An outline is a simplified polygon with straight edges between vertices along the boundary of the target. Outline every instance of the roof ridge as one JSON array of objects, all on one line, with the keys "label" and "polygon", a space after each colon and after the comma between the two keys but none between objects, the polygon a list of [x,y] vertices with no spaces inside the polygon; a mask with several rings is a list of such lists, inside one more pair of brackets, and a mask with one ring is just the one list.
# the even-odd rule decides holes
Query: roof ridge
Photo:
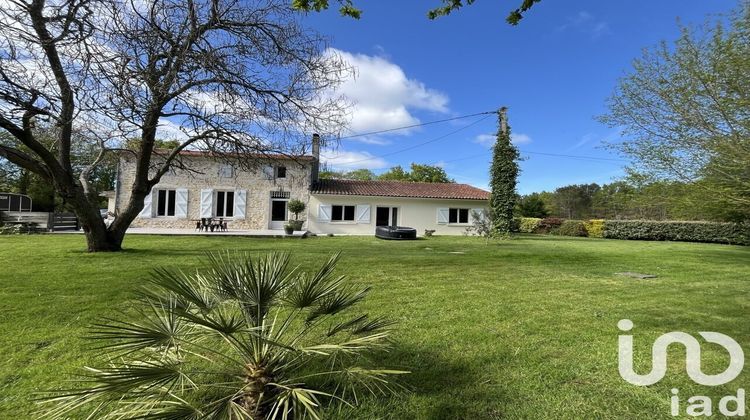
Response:
[{"label": "roof ridge", "polygon": [[331,178],[327,179],[321,179],[318,181],[334,181],[357,182],[378,182],[389,183],[412,184],[442,185],[461,185],[479,189],[481,189],[466,183],[450,182],[440,182],[418,181],[392,180],[381,180],[379,179],[369,180],[351,179],[339,178]]},{"label": "roof ridge", "polygon": [[[178,153],[180,155],[199,157],[207,157],[234,158],[247,156],[249,157],[273,159],[300,160],[311,160],[315,159],[315,156],[308,154],[291,154],[280,152],[264,152],[260,151],[256,152],[235,152],[229,151],[225,152],[221,152],[209,150],[181,149]],[[155,148],[154,151],[160,153],[166,154],[171,153],[173,149],[163,148]],[[120,150],[121,153],[126,151]]]}]

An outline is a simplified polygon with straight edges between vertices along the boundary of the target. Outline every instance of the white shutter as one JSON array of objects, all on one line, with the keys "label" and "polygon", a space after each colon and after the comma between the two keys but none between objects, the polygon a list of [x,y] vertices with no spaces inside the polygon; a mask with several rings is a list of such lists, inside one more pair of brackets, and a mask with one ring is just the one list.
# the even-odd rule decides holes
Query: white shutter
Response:
[{"label": "white shutter", "polygon": [[325,205],[321,204],[319,207],[318,216],[318,221],[321,222],[327,223],[331,221],[331,217],[332,207],[331,205]]},{"label": "white shutter", "polygon": [[244,220],[246,212],[246,190],[235,190],[234,195],[234,220]]},{"label": "white shutter", "polygon": [[200,212],[200,218],[211,218],[213,215],[213,189],[201,189]]},{"label": "white shutter", "polygon": [[187,218],[188,212],[188,190],[183,188],[178,188],[176,189],[175,218]]},{"label": "white shutter", "polygon": [[447,224],[449,221],[449,209],[447,208],[438,208],[437,211],[437,223],[440,224]]},{"label": "white shutter", "polygon": [[264,166],[262,169],[262,171],[266,179],[270,179],[268,180],[274,179],[274,167],[269,165],[268,166]]},{"label": "white shutter", "polygon": [[483,208],[476,208],[470,210],[472,217],[473,221],[477,219],[472,215],[477,214],[480,221],[485,219],[486,216],[485,211]]},{"label": "white shutter", "polygon": [[153,217],[152,208],[152,195],[153,189],[149,194],[145,196],[144,200],[144,204],[143,208],[139,214],[140,219],[141,218],[151,218]]},{"label": "white shutter", "polygon": [[370,224],[370,204],[364,205],[356,205],[356,223],[361,224]]}]

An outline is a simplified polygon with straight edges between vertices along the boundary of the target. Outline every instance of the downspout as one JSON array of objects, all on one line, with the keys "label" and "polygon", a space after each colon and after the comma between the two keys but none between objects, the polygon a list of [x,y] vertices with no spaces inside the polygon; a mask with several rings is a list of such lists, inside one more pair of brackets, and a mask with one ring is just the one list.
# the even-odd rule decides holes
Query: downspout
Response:
[{"label": "downspout", "polygon": [[114,185],[115,193],[115,205],[114,209],[116,214],[120,213],[119,212],[119,195],[121,187],[121,182],[120,178],[121,172],[121,161],[122,157],[118,156],[116,168],[115,187]]},{"label": "downspout", "polygon": [[313,134],[312,139],[312,155],[313,159],[311,167],[311,173],[309,191],[306,209],[307,230],[310,230],[311,215],[310,200],[311,202],[312,191],[319,178],[320,156],[320,136],[317,134]]},{"label": "downspout", "polygon": [[311,171],[311,187],[317,182],[319,177],[320,155],[320,136],[317,134],[313,134],[312,139],[312,153],[313,161]]}]

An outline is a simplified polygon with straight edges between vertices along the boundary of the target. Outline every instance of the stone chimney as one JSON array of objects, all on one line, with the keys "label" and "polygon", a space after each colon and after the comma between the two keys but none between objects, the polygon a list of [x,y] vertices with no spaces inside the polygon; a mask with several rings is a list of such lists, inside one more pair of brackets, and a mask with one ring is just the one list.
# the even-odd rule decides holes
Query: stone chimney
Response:
[{"label": "stone chimney", "polygon": [[317,134],[313,134],[312,139],[312,151],[313,161],[311,173],[311,180],[312,184],[317,183],[319,175],[320,159],[320,136]]}]

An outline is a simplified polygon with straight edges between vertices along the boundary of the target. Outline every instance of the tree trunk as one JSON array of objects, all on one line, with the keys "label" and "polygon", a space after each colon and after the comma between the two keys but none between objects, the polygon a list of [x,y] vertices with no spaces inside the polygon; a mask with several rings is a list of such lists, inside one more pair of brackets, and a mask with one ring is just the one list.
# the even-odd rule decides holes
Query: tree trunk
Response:
[{"label": "tree trunk", "polygon": [[257,420],[265,419],[267,414],[263,408],[261,399],[267,385],[272,379],[263,367],[258,367],[248,364],[246,367],[246,375],[245,379],[246,387],[242,397],[240,403],[245,409],[250,418]]},{"label": "tree trunk", "polygon": [[124,238],[124,233],[117,230],[107,228],[102,218],[98,207],[98,203],[92,202],[82,193],[77,193],[68,203],[78,218],[85,235],[87,243],[87,250],[90,252],[107,252],[122,251],[121,245]]},{"label": "tree trunk", "polygon": [[113,252],[122,250],[121,246],[123,237],[123,235],[116,235],[111,232],[102,224],[101,228],[95,224],[93,230],[90,225],[88,229],[84,227],[84,230],[87,242],[87,248],[89,252]]},{"label": "tree trunk", "polygon": [[86,236],[86,244],[89,252],[107,252],[122,251],[122,241],[126,235],[118,234],[118,232],[110,231],[104,224],[104,222],[100,216],[98,221],[87,225],[85,222],[81,221],[81,225]]}]

